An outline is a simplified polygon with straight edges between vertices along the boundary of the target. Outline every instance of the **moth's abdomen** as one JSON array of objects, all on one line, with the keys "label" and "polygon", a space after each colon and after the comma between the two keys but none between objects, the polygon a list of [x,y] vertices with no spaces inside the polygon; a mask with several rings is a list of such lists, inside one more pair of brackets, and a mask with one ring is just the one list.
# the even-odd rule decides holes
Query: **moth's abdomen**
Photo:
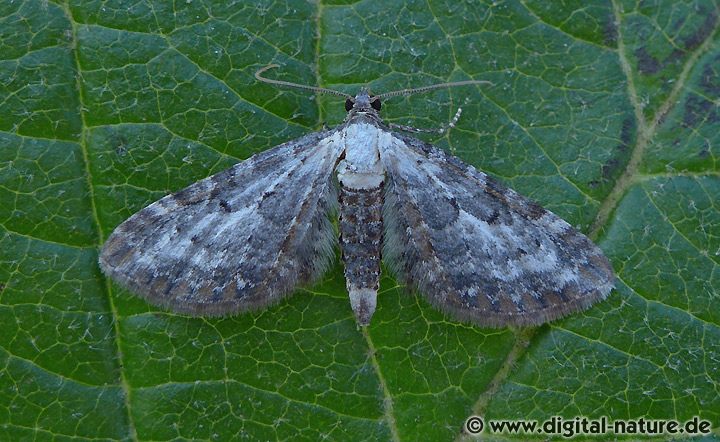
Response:
[{"label": "moth's abdomen", "polygon": [[340,192],[340,240],[342,255],[345,266],[345,276],[353,310],[360,325],[367,325],[375,310],[377,291],[379,287],[382,235],[383,227],[382,222],[383,182],[376,187],[365,189],[355,189],[342,185]]}]

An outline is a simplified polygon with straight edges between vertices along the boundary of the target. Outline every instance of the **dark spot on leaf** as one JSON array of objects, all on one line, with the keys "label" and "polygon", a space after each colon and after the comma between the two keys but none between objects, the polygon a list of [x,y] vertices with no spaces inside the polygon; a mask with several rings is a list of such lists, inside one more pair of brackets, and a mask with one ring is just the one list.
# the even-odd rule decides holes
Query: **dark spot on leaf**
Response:
[{"label": "dark spot on leaf", "polygon": [[629,116],[623,121],[621,129],[620,139],[622,143],[618,146],[618,150],[622,151],[626,151],[628,150],[633,137],[635,126],[635,121],[633,117]]},{"label": "dark spot on leaf", "polygon": [[702,90],[709,96],[715,97],[720,95],[720,74],[717,69],[720,64],[720,55],[710,60],[704,67],[701,76],[699,83]]},{"label": "dark spot on leaf", "polygon": [[641,47],[635,50],[635,56],[638,62],[638,69],[641,74],[648,75],[656,74],[668,65],[678,62],[685,55],[699,46],[712,34],[718,19],[717,12],[714,10],[708,12],[702,25],[692,34],[682,39],[684,49],[675,49],[663,60],[659,60],[654,57],[648,52],[646,47]]},{"label": "dark spot on leaf", "polygon": [[618,35],[618,31],[615,20],[614,15],[610,13],[604,22],[603,31],[604,41],[606,45],[614,47],[617,43]]},{"label": "dark spot on leaf", "polygon": [[662,64],[648,53],[646,47],[641,47],[635,50],[635,56],[637,59],[638,69],[641,74],[651,75],[656,73],[660,71],[662,67]]},{"label": "dark spot on leaf", "polygon": [[713,103],[699,96],[690,96],[686,101],[684,105],[684,112],[682,125],[685,127],[695,127],[697,123],[704,120],[710,116],[711,110],[714,106]]},{"label": "dark spot on leaf", "polygon": [[602,166],[601,171],[603,178],[608,179],[614,176],[618,169],[619,164],[620,164],[619,160],[615,158],[611,158]]},{"label": "dark spot on leaf", "polygon": [[638,64],[638,70],[641,74],[648,75],[654,75],[661,71],[662,69],[671,64],[679,61],[686,52],[680,49],[676,49],[665,59],[661,61],[650,55],[645,47],[640,47],[635,52]]},{"label": "dark spot on leaf", "polygon": [[702,25],[698,28],[696,32],[682,39],[684,46],[687,51],[693,50],[702,44],[708,37],[712,33],[717,21],[718,16],[716,11],[713,9],[708,12],[706,11],[700,11],[700,14],[706,14],[706,18]]},{"label": "dark spot on leaf", "polygon": [[623,159],[627,159],[630,154],[630,147],[635,135],[635,120],[633,116],[627,116],[623,121],[620,134],[620,143],[615,146],[615,149],[618,154],[614,157],[609,159],[601,168],[602,181],[592,180],[588,185],[592,188],[598,187],[603,181],[607,181],[612,178],[617,176],[620,172],[621,164],[624,164]]}]

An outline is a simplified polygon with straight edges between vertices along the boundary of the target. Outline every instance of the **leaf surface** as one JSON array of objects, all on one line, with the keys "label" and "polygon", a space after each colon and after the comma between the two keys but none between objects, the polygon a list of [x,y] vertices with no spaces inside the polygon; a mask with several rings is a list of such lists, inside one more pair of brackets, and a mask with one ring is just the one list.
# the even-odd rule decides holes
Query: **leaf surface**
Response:
[{"label": "leaf surface", "polygon": [[[716,441],[720,422],[720,114],[720,12],[715,0],[634,2],[628,1],[370,2],[151,2],[26,0],[0,4],[0,324],[0,440],[336,439],[450,440],[462,437],[463,422],[473,413],[489,419],[547,419],[551,416],[711,420]],[[528,195],[590,235],[611,259],[619,280],[609,299],[584,313],[531,330],[484,329],[451,321],[385,274],[372,326],[357,330],[338,263],[322,281],[266,311],[221,319],[187,318],[156,309],[107,280],[96,266],[99,247],[115,226],[150,202],[277,144],[343,120],[343,100],[259,84],[252,74],[271,62],[283,67],[268,74],[289,81],[335,88],[351,93],[366,85],[377,93],[459,79],[488,80],[492,86],[459,88],[383,102],[386,121],[432,128],[450,120],[460,105],[463,118],[447,136],[425,138]]]}]

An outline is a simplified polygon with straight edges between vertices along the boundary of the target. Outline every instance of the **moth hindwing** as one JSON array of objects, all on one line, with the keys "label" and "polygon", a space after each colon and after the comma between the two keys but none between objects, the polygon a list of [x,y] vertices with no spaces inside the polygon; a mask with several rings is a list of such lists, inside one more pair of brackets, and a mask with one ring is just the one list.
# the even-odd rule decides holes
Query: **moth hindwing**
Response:
[{"label": "moth hindwing", "polygon": [[[398,279],[421,292],[431,304],[454,318],[486,326],[537,325],[583,309],[608,296],[615,278],[611,266],[598,247],[557,216],[440,149],[412,137],[383,122],[379,115],[381,98],[476,82],[451,83],[372,96],[364,88],[357,96],[260,77],[265,68],[255,76],[262,81],[344,95],[348,114],[343,125],[276,146],[213,176],[197,182],[146,207],[117,227],[104,244],[100,257],[101,268],[110,277],[151,302],[177,312],[198,315],[224,315],[265,307],[293,292],[297,286],[312,284],[326,271],[339,241],[351,307],[359,325],[368,325],[376,308],[381,256]],[[340,239],[336,238],[329,216],[339,204]],[[449,127],[458,120],[459,110]]]}]

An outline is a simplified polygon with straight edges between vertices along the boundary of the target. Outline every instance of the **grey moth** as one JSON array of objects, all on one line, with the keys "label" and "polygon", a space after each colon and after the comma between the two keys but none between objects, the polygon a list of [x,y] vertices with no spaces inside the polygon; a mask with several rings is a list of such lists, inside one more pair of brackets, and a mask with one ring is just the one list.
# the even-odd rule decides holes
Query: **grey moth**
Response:
[{"label": "grey moth", "polygon": [[[371,96],[365,88],[353,97],[342,92],[269,79],[260,75],[275,64],[258,71],[255,77],[264,82],[344,96],[348,115],[342,125],[304,136],[264,151],[224,171],[197,182],[146,207],[118,226],[105,242],[99,260],[104,273],[152,303],[180,313],[195,315],[224,315],[263,308],[316,281],[327,269],[338,245],[341,249],[350,304],[359,325],[368,325],[376,308],[382,258],[397,279],[420,292],[431,304],[453,318],[491,327],[537,325],[584,309],[607,296],[615,284],[612,267],[599,248],[562,219],[457,158],[408,134],[413,128],[384,123],[380,116],[381,99],[444,87],[484,83],[477,81],[450,83]],[[329,217],[339,212],[339,239]],[[453,126],[460,114],[460,110],[449,126]]]}]

